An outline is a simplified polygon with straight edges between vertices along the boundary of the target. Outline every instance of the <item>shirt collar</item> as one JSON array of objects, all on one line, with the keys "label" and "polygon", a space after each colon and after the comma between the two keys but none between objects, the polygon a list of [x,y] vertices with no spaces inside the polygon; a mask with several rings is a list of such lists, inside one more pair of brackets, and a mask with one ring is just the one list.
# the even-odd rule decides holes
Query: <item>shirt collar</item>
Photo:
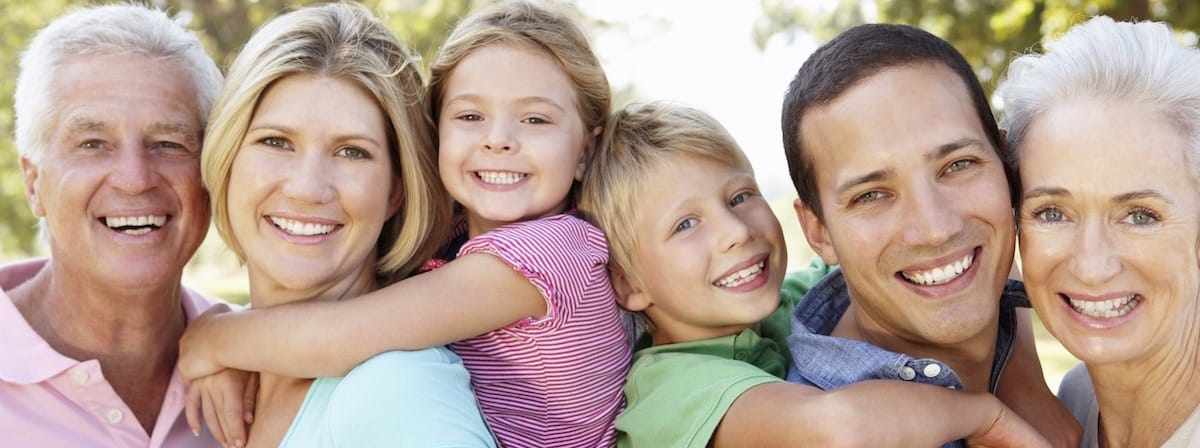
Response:
[{"label": "shirt collar", "polygon": [[[49,261],[46,257],[0,266],[0,358],[5,361],[0,363],[0,380],[20,384],[30,384],[45,381],[80,363],[55,351],[40,335],[36,333],[18,310],[6,292],[30,279],[43,269]],[[216,302],[185,287],[181,290],[181,301],[187,320],[192,321]]]}]

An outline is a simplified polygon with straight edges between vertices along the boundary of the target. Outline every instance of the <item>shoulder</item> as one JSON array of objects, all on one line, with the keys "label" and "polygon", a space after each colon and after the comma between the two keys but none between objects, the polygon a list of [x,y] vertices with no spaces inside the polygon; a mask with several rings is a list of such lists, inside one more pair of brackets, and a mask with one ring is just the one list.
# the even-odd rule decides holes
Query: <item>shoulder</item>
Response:
[{"label": "shoulder", "polygon": [[469,376],[457,355],[443,347],[422,350],[385,352],[369,359],[355,368],[342,379],[330,400],[329,425],[336,440],[345,441],[344,446],[371,446],[399,444],[407,446],[493,446],[469,383]]},{"label": "shoulder", "polygon": [[641,356],[631,370],[626,387],[627,407],[618,417],[619,445],[646,446],[677,446],[706,447],[716,428],[735,400],[753,386],[782,380],[750,364],[714,355],[665,351]]}]

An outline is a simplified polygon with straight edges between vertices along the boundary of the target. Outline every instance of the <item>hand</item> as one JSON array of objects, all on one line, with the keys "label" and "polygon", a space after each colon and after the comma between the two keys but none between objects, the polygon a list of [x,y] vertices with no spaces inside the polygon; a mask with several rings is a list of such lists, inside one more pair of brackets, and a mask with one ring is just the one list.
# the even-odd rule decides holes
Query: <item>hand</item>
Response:
[{"label": "hand", "polygon": [[227,304],[221,303],[212,307],[200,316],[189,323],[179,343],[180,348],[177,364],[178,369],[185,380],[191,382],[198,378],[213,375],[224,368],[214,360],[206,343],[211,337],[206,335],[212,332],[211,326],[214,320],[218,319],[220,315],[232,311]]},{"label": "hand", "polygon": [[225,369],[216,374],[200,378],[192,382],[187,396],[185,412],[188,424],[194,434],[199,435],[201,430],[200,415],[202,415],[214,439],[223,446],[244,447],[247,439],[247,425],[253,424],[253,414],[258,386],[258,373],[229,369]]},{"label": "hand", "polygon": [[968,447],[1044,447],[1049,448],[1050,444],[1029,424],[1023,420],[1007,407],[1000,406],[1000,410],[992,424],[979,433],[974,434],[966,439]]}]

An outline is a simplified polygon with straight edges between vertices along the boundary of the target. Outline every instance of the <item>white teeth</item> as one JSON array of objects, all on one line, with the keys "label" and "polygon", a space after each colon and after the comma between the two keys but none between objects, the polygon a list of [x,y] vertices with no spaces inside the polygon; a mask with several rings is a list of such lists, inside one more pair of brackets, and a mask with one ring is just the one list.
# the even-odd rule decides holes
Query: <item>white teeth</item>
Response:
[{"label": "white teeth", "polygon": [[763,270],[765,266],[765,260],[754,265],[738,271],[713,283],[717,286],[724,287],[735,287],[748,282],[757,277]]},{"label": "white teeth", "polygon": [[144,235],[160,227],[165,224],[167,217],[164,215],[145,215],[141,216],[128,216],[104,217],[105,226],[129,235]]},{"label": "white teeth", "polygon": [[1104,318],[1113,318],[1122,316],[1129,313],[1140,303],[1141,299],[1139,295],[1132,295],[1123,297],[1101,301],[1086,301],[1071,299],[1068,297],[1070,305],[1078,312],[1091,317]]},{"label": "white teeth", "polygon": [[298,221],[284,218],[274,217],[270,217],[270,219],[276,226],[290,234],[304,236],[309,236],[321,234],[326,234],[332,231],[336,226],[334,225],[309,223],[305,223]]},{"label": "white teeth", "polygon": [[968,269],[973,263],[974,256],[973,252],[961,259],[947,265],[924,271],[901,272],[902,277],[910,281],[924,286],[932,285],[943,284],[955,279]]},{"label": "white teeth", "polygon": [[515,184],[526,176],[524,173],[508,172],[478,171],[476,173],[478,177],[486,183],[490,184],[507,185]]}]

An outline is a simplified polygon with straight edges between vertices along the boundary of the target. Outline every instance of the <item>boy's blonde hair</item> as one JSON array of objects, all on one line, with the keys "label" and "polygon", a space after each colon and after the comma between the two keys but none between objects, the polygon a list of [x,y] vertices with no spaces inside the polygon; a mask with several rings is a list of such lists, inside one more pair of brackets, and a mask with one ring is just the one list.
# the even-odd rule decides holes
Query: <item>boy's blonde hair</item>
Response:
[{"label": "boy's blonde hair", "polygon": [[439,178],[431,128],[424,112],[423,77],[418,68],[419,57],[412,53],[377,19],[363,7],[347,2],[298,9],[271,20],[255,33],[232,64],[224,88],[217,99],[204,141],[201,164],[203,181],[211,196],[214,223],[221,236],[241,262],[246,258],[243,250],[234,237],[229,219],[228,189],[232,165],[262,94],[279,79],[298,74],[313,74],[344,79],[362,87],[373,95],[387,118],[392,171],[403,193],[401,209],[386,222],[376,243],[377,273],[385,282],[402,278],[414,272],[448,240],[450,226],[450,200]]},{"label": "boy's blonde hair", "polygon": [[637,278],[638,267],[632,259],[639,236],[634,224],[638,218],[631,207],[645,192],[654,187],[653,171],[683,157],[692,157],[712,160],[753,174],[753,169],[744,152],[724,127],[707,113],[688,106],[664,102],[631,105],[615,113],[610,121],[590,166],[585,174],[579,204],[581,213],[604,232],[609,244],[610,270],[627,278]]}]

